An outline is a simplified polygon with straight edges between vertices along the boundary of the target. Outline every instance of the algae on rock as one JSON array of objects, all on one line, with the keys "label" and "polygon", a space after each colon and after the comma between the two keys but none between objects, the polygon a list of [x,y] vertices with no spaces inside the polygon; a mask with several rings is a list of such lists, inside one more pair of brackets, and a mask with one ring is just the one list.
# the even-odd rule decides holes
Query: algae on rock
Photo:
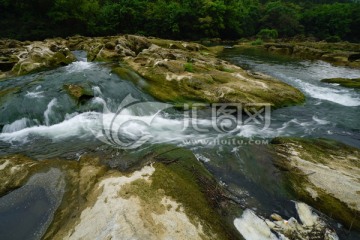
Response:
[{"label": "algae on rock", "polygon": [[358,217],[360,212],[360,181],[360,150],[332,140],[322,139],[279,138],[275,138],[272,142],[272,146],[275,151],[275,163],[278,168],[284,171],[285,180],[296,196],[301,200],[311,205],[347,225],[360,229],[360,221]]},{"label": "algae on rock", "polygon": [[349,88],[360,89],[360,78],[355,78],[351,79],[347,78],[331,78],[329,79],[322,79],[321,82],[329,83],[333,83],[338,84],[341,86]]}]

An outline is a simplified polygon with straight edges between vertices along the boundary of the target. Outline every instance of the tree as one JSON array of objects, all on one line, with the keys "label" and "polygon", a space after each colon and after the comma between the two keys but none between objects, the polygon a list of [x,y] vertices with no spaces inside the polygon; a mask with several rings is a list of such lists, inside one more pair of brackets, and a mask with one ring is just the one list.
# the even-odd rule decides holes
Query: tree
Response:
[{"label": "tree", "polygon": [[301,9],[298,5],[291,3],[284,3],[280,1],[270,2],[264,5],[263,16],[260,21],[261,28],[269,28],[276,29],[278,32],[280,37],[288,37],[296,35],[301,33],[304,31],[303,26],[299,23]]}]

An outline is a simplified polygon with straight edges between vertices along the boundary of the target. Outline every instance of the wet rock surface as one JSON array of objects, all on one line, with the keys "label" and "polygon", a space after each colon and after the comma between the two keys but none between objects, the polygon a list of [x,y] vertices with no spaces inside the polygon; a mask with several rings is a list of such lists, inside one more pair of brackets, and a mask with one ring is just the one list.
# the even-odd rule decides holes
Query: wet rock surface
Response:
[{"label": "wet rock surface", "polygon": [[359,196],[360,190],[360,185],[359,181],[360,177],[360,152],[359,150],[331,140],[321,139],[316,140],[308,139],[284,138],[276,138],[272,142],[276,157],[276,164],[278,168],[284,171],[285,179],[294,193],[299,199],[308,203],[327,214],[334,217],[348,227],[354,227],[359,229],[360,223],[358,217],[360,210],[360,200]]},{"label": "wet rock surface", "polygon": [[360,89],[360,78],[330,78],[328,79],[322,79],[321,82],[336,84],[340,84],[338,85],[349,88]]},{"label": "wet rock surface", "polygon": [[297,42],[283,43],[266,43],[262,46],[253,46],[249,44],[245,43],[238,44],[234,46],[241,48],[259,48],[267,50],[269,52],[279,54],[288,55],[301,58],[313,60],[321,60],[337,65],[348,66],[356,68],[360,68],[360,48],[359,44],[353,43],[337,43],[315,42]]},{"label": "wet rock surface", "polygon": [[[227,205],[233,204],[218,191],[216,196],[210,190],[217,184],[203,166],[199,163],[191,152],[170,146],[157,146],[151,153],[147,152],[140,163],[131,170],[124,172],[110,168],[101,164],[102,159],[97,155],[89,154],[83,154],[78,161],[57,159],[39,161],[18,155],[2,157],[0,163],[1,176],[5,179],[16,179],[14,172],[23,174],[24,178],[15,181],[5,181],[1,184],[3,197],[0,198],[0,211],[4,213],[4,218],[0,218],[0,227],[15,228],[20,215],[14,213],[13,207],[32,204],[27,210],[19,213],[26,214],[36,208],[37,215],[32,215],[33,221],[23,218],[23,223],[28,225],[14,235],[12,239],[21,239],[22,234],[33,235],[35,240],[40,238],[47,239],[112,238],[122,239],[125,235],[130,238],[163,239],[230,239],[240,238],[229,223],[223,222],[219,211],[227,212]],[[214,204],[220,204],[218,208],[214,208]],[[12,234],[7,229],[6,234]],[[10,236],[4,236],[6,240]],[[50,217],[44,219],[45,215]],[[26,192],[30,194],[21,194]]]},{"label": "wet rock surface", "polygon": [[75,57],[67,47],[62,39],[52,39],[50,40],[32,42],[22,42],[10,40],[4,40],[0,41],[0,52],[2,57],[0,59],[0,77],[4,77],[22,75],[41,70],[53,68],[60,66],[66,65],[76,60]]},{"label": "wet rock surface", "polygon": [[284,240],[288,239],[301,240],[315,239],[322,240],[337,240],[339,239],[335,231],[328,227],[322,219],[317,214],[313,212],[312,208],[305,204],[300,202],[295,202],[295,206],[298,214],[299,221],[293,217],[287,220],[282,219],[279,215],[275,216],[271,214],[272,219],[271,220],[258,216],[250,209],[245,210],[241,218],[234,219],[234,224],[238,230],[243,235],[246,240],[279,239]]},{"label": "wet rock surface", "polygon": [[[26,45],[16,48],[11,56],[15,56],[17,61],[9,72],[5,72],[0,76],[5,77],[9,75],[21,75],[46,68],[64,65],[76,60],[70,50],[85,50],[89,61],[122,62],[129,68],[135,71],[144,78],[145,82],[133,81],[153,96],[162,101],[178,103],[186,103],[194,101],[201,101],[206,103],[223,102],[248,103],[268,103],[275,108],[303,103],[305,99],[304,95],[298,90],[284,83],[269,76],[244,70],[239,67],[217,58],[214,54],[223,48],[209,48],[197,43],[167,40],[130,35],[89,38],[80,36],[76,36],[66,39],[53,39],[42,42],[36,42]],[[2,68],[6,69],[8,65],[4,64]],[[114,73],[118,72],[114,67]]]}]

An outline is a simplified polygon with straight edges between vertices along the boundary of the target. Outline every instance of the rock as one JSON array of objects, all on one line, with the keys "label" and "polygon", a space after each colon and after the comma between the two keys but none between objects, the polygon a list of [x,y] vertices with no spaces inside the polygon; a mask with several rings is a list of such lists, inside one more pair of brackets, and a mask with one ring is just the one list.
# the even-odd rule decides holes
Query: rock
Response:
[{"label": "rock", "polygon": [[89,86],[83,86],[75,84],[65,84],[63,87],[69,95],[79,103],[82,104],[94,97],[93,93],[90,88]]},{"label": "rock", "polygon": [[24,50],[19,52],[17,56],[18,56],[19,60],[12,69],[12,72],[16,75],[22,75],[27,74],[32,72],[55,67],[67,65],[76,60],[75,56],[71,53],[69,49],[62,45],[57,45],[53,42],[50,41],[46,43],[42,42],[35,42],[27,46]]},{"label": "rock", "polygon": [[[356,43],[348,43],[344,42],[334,43],[319,42],[309,41],[298,41],[300,42],[285,43],[278,42],[276,43],[265,43],[263,46],[267,51],[279,54],[287,55],[312,60],[317,59],[321,60],[337,65],[343,65],[358,68],[360,67],[360,44]],[[251,44],[242,42],[238,45],[233,46],[235,47],[240,48],[259,48],[259,46],[252,46]]]},{"label": "rock", "polygon": [[271,213],[271,217],[270,215],[271,219],[272,219],[276,221],[282,221],[283,220],[281,216],[275,213],[273,213],[272,215]]},{"label": "rock", "polygon": [[[210,174],[189,150],[181,149],[175,146],[157,146],[139,153],[139,160],[135,160],[136,165],[127,168],[126,172],[121,172],[115,168],[111,169],[101,164],[107,157],[106,152],[90,153],[83,153],[80,158],[73,159],[70,154],[66,159],[50,159],[38,161],[21,155],[4,156],[0,157],[0,195],[6,198],[0,198],[0,209],[9,203],[16,204],[20,199],[25,202],[30,200],[30,195],[15,194],[13,190],[27,187],[28,182],[33,187],[37,185],[44,186],[44,190],[50,192],[49,197],[58,199],[52,207],[51,225],[48,221],[41,228],[41,232],[28,232],[32,235],[36,234],[37,238],[48,239],[110,238],[119,239],[126,237],[144,239],[238,239],[239,235],[232,227],[223,221],[225,215],[231,212],[225,207],[230,204],[228,199],[222,196],[226,193]],[[117,156],[117,161],[124,161]],[[8,201],[9,196],[14,198]],[[61,191],[60,195],[57,190]]]},{"label": "rock", "polygon": [[322,50],[310,47],[296,45],[293,50],[292,54],[295,56],[307,59],[318,59],[322,57],[326,52]]},{"label": "rock", "polygon": [[[204,188],[209,187],[204,179],[210,180],[211,176],[189,151],[170,146],[158,146],[151,152],[144,152],[143,162],[142,166],[137,166],[135,171],[124,173],[115,170],[99,171],[98,158],[96,162],[91,155],[82,156],[79,165],[80,170],[74,172],[80,176],[80,180],[73,179],[70,188],[75,186],[74,191],[70,191],[66,199],[69,204],[57,211],[63,213],[56,218],[45,237],[53,239],[106,238],[120,239],[127,238],[150,239],[238,239],[238,234],[231,227],[223,223],[219,214],[213,208]],[[74,200],[79,190],[84,190],[80,195],[80,200]],[[82,200],[82,204],[78,205],[73,203],[73,201],[77,202]],[[192,170],[188,167],[191,163]],[[154,163],[148,165],[149,161]]]},{"label": "rock", "polygon": [[0,70],[1,72],[5,72],[9,71],[14,67],[17,62],[16,60],[12,60],[7,58],[3,58],[1,59],[0,57]]},{"label": "rock", "polygon": [[285,178],[291,188],[297,195],[299,199],[330,215],[347,226],[360,229],[360,220],[356,218],[360,212],[360,200],[359,196],[360,188],[360,150],[331,140],[319,139],[275,138],[272,142],[272,146],[275,151],[274,153],[276,166],[280,169],[284,171]]},{"label": "rock", "polygon": [[[216,58],[212,53],[203,46],[197,46],[198,50],[192,51],[188,50],[188,44],[183,42],[175,42],[173,43],[169,40],[149,39],[153,44],[148,48],[143,50],[134,57],[126,57],[123,59],[127,64],[131,68],[140,74],[147,82],[145,89],[156,98],[162,101],[180,103],[195,101],[209,102],[258,103],[268,103],[275,108],[302,103],[305,99],[303,94],[298,90],[280,81],[265,75],[251,73],[229,63]],[[174,49],[174,45],[179,46]]]},{"label": "rock", "polygon": [[360,89],[360,78],[348,79],[350,78],[331,78],[329,79],[322,79],[321,82],[330,83],[334,83],[339,84],[339,85],[344,87],[351,88]]},{"label": "rock", "polygon": [[301,219],[301,224],[293,217],[287,220],[283,220],[282,217],[276,214],[279,220],[271,221],[267,219],[264,219],[256,215],[252,210],[246,209],[241,218],[234,219],[234,224],[237,229],[243,236],[247,240],[277,239],[296,239],[303,240],[312,239],[333,240],[337,240],[339,239],[335,231],[329,228],[320,218],[317,214],[313,213],[311,207],[301,202],[295,202],[295,206],[297,210],[298,217]]},{"label": "rock", "polygon": [[137,54],[141,52],[141,51],[150,47],[151,45],[151,43],[147,38],[139,36],[133,35],[125,35],[126,40],[127,40],[129,45],[128,45],[130,49],[136,53]]},{"label": "rock", "polygon": [[108,42],[105,44],[105,48],[109,50],[114,50],[116,45],[114,45],[116,44],[112,42]]}]

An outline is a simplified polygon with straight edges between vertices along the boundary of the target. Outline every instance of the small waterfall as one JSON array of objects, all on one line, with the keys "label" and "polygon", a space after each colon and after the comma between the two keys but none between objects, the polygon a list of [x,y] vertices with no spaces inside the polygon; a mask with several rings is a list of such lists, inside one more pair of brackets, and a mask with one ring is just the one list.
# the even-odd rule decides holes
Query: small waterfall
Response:
[{"label": "small waterfall", "polygon": [[24,117],[24,118],[17,120],[10,124],[7,124],[3,127],[2,132],[3,133],[10,133],[18,131],[23,129],[27,127],[28,127],[29,121],[29,119],[28,119]]},{"label": "small waterfall", "polygon": [[55,98],[51,100],[47,107],[47,108],[44,113],[45,125],[48,126],[50,125],[50,118],[53,113],[54,113],[53,110],[53,106],[54,108],[57,104],[57,99]]}]

